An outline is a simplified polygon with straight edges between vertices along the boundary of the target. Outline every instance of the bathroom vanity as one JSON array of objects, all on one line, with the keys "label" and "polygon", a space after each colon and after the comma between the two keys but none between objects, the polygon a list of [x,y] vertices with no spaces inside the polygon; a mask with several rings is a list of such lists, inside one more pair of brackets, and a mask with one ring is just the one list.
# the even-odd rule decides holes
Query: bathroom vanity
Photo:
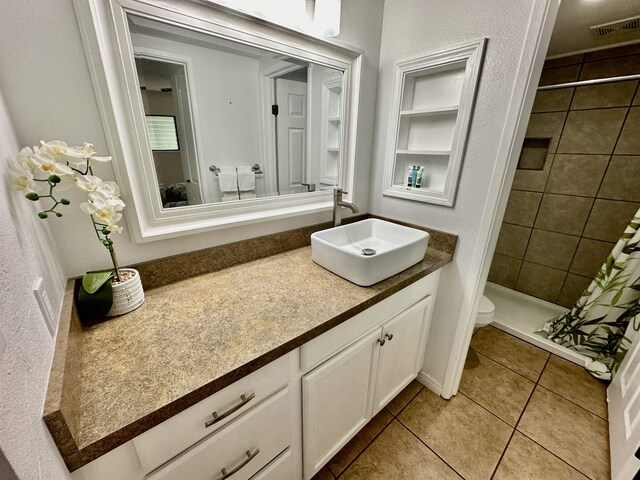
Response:
[{"label": "bathroom vanity", "polygon": [[73,303],[74,280],[69,283],[45,409],[45,422],[75,479],[182,479],[187,478],[280,479],[309,479],[421,371],[441,267],[452,261],[456,237],[433,230],[425,258],[413,267],[370,287],[358,287],[312,262],[308,234],[328,226],[319,225],[137,265],[147,283],[146,303],[134,312],[91,326],[80,325]]}]

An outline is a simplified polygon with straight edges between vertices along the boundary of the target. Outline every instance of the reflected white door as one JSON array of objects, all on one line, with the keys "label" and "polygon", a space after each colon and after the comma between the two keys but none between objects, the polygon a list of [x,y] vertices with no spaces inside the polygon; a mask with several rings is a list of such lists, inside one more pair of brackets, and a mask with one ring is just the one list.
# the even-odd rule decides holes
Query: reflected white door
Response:
[{"label": "reflected white door", "polygon": [[625,480],[633,478],[640,469],[640,460],[636,456],[640,451],[640,336],[636,334],[632,344],[617,374],[607,390],[608,397],[609,425],[611,464],[611,472],[613,480]]},{"label": "reflected white door", "polygon": [[203,203],[203,199],[198,164],[198,158],[192,114],[191,109],[191,103],[183,65],[176,66],[174,81],[176,92],[175,96],[178,104],[178,130],[182,135],[180,148],[183,171],[184,172],[189,205],[194,205]]},{"label": "reflected white door", "polygon": [[278,189],[280,194],[297,193],[303,191],[301,184],[306,175],[305,169],[306,163],[307,115],[306,109],[307,105],[307,87],[306,83],[277,78],[275,81],[276,99],[279,109],[277,120],[277,153],[278,175]]}]

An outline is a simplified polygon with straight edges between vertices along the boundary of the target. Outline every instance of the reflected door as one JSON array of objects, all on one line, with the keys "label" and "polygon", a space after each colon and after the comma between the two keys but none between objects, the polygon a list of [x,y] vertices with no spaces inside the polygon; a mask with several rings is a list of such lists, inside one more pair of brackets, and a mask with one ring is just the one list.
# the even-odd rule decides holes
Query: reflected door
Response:
[{"label": "reflected door", "polygon": [[278,189],[280,194],[298,193],[305,191],[301,184],[306,176],[306,154],[307,114],[306,110],[307,100],[307,83],[278,78],[275,81],[276,99],[279,109],[277,120],[277,155],[278,177]]}]

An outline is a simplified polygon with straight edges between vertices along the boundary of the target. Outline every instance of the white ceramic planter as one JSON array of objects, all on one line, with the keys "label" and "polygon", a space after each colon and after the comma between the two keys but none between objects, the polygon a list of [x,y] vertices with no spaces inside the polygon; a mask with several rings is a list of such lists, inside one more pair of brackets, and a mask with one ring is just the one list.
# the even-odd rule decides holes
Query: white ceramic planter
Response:
[{"label": "white ceramic planter", "polygon": [[144,301],[144,293],[139,273],[136,269],[122,268],[121,271],[133,272],[135,276],[122,283],[113,285],[113,301],[112,306],[106,316],[118,316],[132,311],[141,306]]}]

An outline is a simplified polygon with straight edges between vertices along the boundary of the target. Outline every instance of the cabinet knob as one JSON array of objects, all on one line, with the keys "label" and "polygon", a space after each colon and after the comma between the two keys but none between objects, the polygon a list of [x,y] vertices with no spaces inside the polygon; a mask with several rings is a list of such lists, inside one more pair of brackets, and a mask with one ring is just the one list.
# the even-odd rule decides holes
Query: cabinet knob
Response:
[{"label": "cabinet knob", "polygon": [[394,338],[393,334],[387,333],[385,334],[385,338],[389,340],[390,341]]},{"label": "cabinet knob", "polygon": [[377,343],[379,343],[381,347],[382,346],[386,343],[386,340],[384,339],[377,339]]}]

